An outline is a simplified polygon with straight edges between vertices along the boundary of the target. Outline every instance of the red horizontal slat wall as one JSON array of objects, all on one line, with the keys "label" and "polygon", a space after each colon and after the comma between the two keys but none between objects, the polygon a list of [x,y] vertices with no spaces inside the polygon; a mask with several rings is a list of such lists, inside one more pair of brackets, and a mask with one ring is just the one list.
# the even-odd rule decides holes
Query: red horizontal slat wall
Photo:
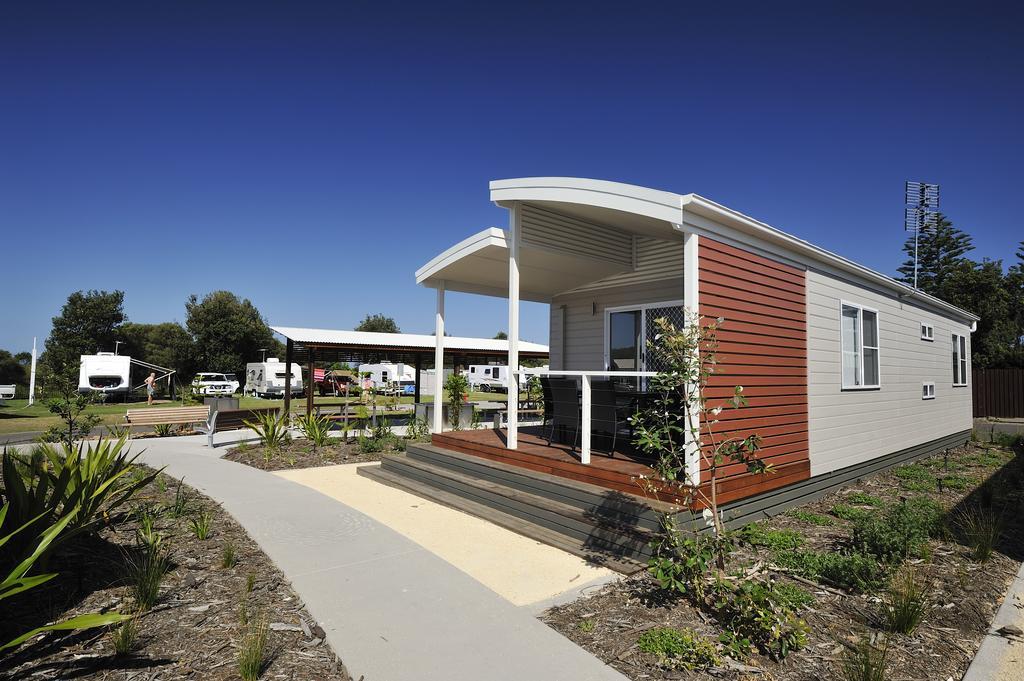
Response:
[{"label": "red horizontal slat wall", "polygon": [[[720,469],[721,479],[729,479],[730,499],[737,499],[809,477],[807,390],[807,319],[805,273],[799,269],[702,236],[698,247],[700,315],[725,320],[718,333],[718,363],[706,389],[710,406],[723,405],[737,384],[743,386],[748,405],[740,409],[725,408],[714,427],[716,439],[759,434],[762,439],[761,459],[776,466],[778,473],[768,476],[750,476],[743,466],[727,465]],[[706,484],[709,478],[706,465],[702,464],[701,481]]]}]

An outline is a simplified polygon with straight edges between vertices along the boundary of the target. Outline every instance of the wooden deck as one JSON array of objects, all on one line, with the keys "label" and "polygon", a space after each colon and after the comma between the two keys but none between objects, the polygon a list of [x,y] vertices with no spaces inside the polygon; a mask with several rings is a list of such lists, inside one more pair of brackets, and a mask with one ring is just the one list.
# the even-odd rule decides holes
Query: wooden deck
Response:
[{"label": "wooden deck", "polygon": [[643,496],[643,491],[635,480],[638,476],[653,474],[651,467],[642,462],[636,455],[618,452],[612,457],[597,451],[592,452],[590,465],[581,464],[579,449],[573,452],[571,446],[555,443],[549,444],[541,437],[537,428],[525,427],[519,430],[518,450],[506,449],[506,432],[502,430],[487,429],[450,432],[432,435],[432,443],[436,446],[512,465],[631,494]]},{"label": "wooden deck", "polygon": [[[450,432],[432,435],[432,444],[450,450],[553,475],[639,496],[647,496],[637,481],[638,476],[650,476],[654,470],[635,452],[615,452],[614,457],[593,450],[590,465],[581,464],[579,451],[572,451],[571,446],[555,443],[550,444],[540,435],[537,427],[520,428],[518,449],[512,451],[506,447],[506,431],[487,429]],[[777,464],[771,474],[736,473],[720,480],[718,484],[718,503],[728,503],[808,479],[810,475],[809,462],[805,459]],[[709,494],[709,483],[705,480],[701,486],[703,494]],[[703,504],[697,503],[693,507],[698,510]]]}]

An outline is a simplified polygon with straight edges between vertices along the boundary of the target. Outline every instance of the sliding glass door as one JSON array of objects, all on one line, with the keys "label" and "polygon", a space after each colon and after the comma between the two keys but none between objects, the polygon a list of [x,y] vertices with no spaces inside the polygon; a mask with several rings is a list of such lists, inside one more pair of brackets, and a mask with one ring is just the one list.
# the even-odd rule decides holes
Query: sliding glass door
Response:
[{"label": "sliding glass door", "polygon": [[[666,318],[678,327],[682,326],[685,318],[683,304],[678,301],[665,302],[618,308],[606,309],[606,368],[611,371],[658,371],[664,369],[657,360],[657,353],[649,353],[650,342],[654,342],[658,332],[655,320],[662,317]],[[635,389],[643,386],[646,382],[631,378],[623,378],[619,382]]]}]

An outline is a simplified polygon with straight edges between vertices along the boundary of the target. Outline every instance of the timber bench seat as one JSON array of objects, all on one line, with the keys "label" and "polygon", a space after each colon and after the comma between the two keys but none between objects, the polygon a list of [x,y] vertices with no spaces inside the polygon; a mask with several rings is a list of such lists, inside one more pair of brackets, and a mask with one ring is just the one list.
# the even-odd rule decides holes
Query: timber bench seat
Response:
[{"label": "timber bench seat", "polygon": [[163,424],[196,424],[197,428],[207,436],[207,446],[213,447],[213,437],[215,433],[246,428],[245,421],[252,421],[262,413],[276,413],[280,410],[274,407],[251,409],[211,411],[208,405],[196,407],[182,407],[127,410],[125,420],[129,425],[152,426]]},{"label": "timber bench seat", "polygon": [[208,406],[201,406],[197,407],[184,407],[156,408],[127,410],[125,418],[126,423],[133,425],[185,424],[205,422],[209,419],[210,411]]}]

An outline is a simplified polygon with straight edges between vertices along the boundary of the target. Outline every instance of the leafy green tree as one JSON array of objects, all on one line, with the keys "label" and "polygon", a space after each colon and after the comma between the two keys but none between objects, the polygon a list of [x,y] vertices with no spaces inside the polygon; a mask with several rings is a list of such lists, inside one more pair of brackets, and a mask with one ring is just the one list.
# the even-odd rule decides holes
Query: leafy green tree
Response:
[{"label": "leafy green tree", "polygon": [[147,324],[127,322],[120,329],[120,339],[126,343],[121,349],[121,353],[149,363],[177,370],[184,380],[197,370],[194,361],[194,346],[192,337],[181,324],[174,322],[167,322],[156,324]]},{"label": "leafy green tree", "polygon": [[0,350],[0,384],[28,385],[28,369],[19,359],[20,355],[13,355],[9,352],[5,350]]},{"label": "leafy green tree", "polygon": [[195,366],[199,371],[232,372],[242,375],[246,362],[257,361],[261,356],[260,349],[267,349],[269,356],[283,356],[284,346],[272,336],[272,332],[255,306],[247,299],[240,299],[233,293],[226,291],[216,291],[208,294],[201,300],[195,295],[190,296],[186,304],[186,327],[193,340]]},{"label": "leafy green tree", "polygon": [[[942,294],[947,288],[950,275],[964,259],[965,255],[974,248],[972,237],[956,227],[944,215],[938,214],[935,228],[920,233],[918,241],[918,289],[945,299]],[[903,248],[908,257],[899,270],[903,282],[914,283],[914,236],[909,236]]]},{"label": "leafy green tree", "polygon": [[506,332],[504,331],[500,331],[492,338],[499,340],[507,340],[508,336]]},{"label": "leafy green tree", "polygon": [[51,332],[45,343],[43,361],[51,372],[69,379],[77,379],[81,355],[94,354],[99,351],[112,351],[120,326],[127,320],[123,310],[124,294],[121,290],[112,292],[91,290],[87,292],[77,291],[69,296],[59,315],[53,318]]},{"label": "leafy green tree", "polygon": [[972,335],[972,365],[978,368],[1002,367],[1012,365],[1013,348],[1018,341],[1020,333],[1016,312],[1012,307],[1012,295],[1000,261],[984,259],[980,264],[965,259],[947,274],[942,291],[936,294],[947,302],[975,313],[980,317],[976,330]]},{"label": "leafy green tree", "polygon": [[357,331],[391,333],[399,333],[401,332],[395,320],[382,314],[367,314],[355,329]]}]

